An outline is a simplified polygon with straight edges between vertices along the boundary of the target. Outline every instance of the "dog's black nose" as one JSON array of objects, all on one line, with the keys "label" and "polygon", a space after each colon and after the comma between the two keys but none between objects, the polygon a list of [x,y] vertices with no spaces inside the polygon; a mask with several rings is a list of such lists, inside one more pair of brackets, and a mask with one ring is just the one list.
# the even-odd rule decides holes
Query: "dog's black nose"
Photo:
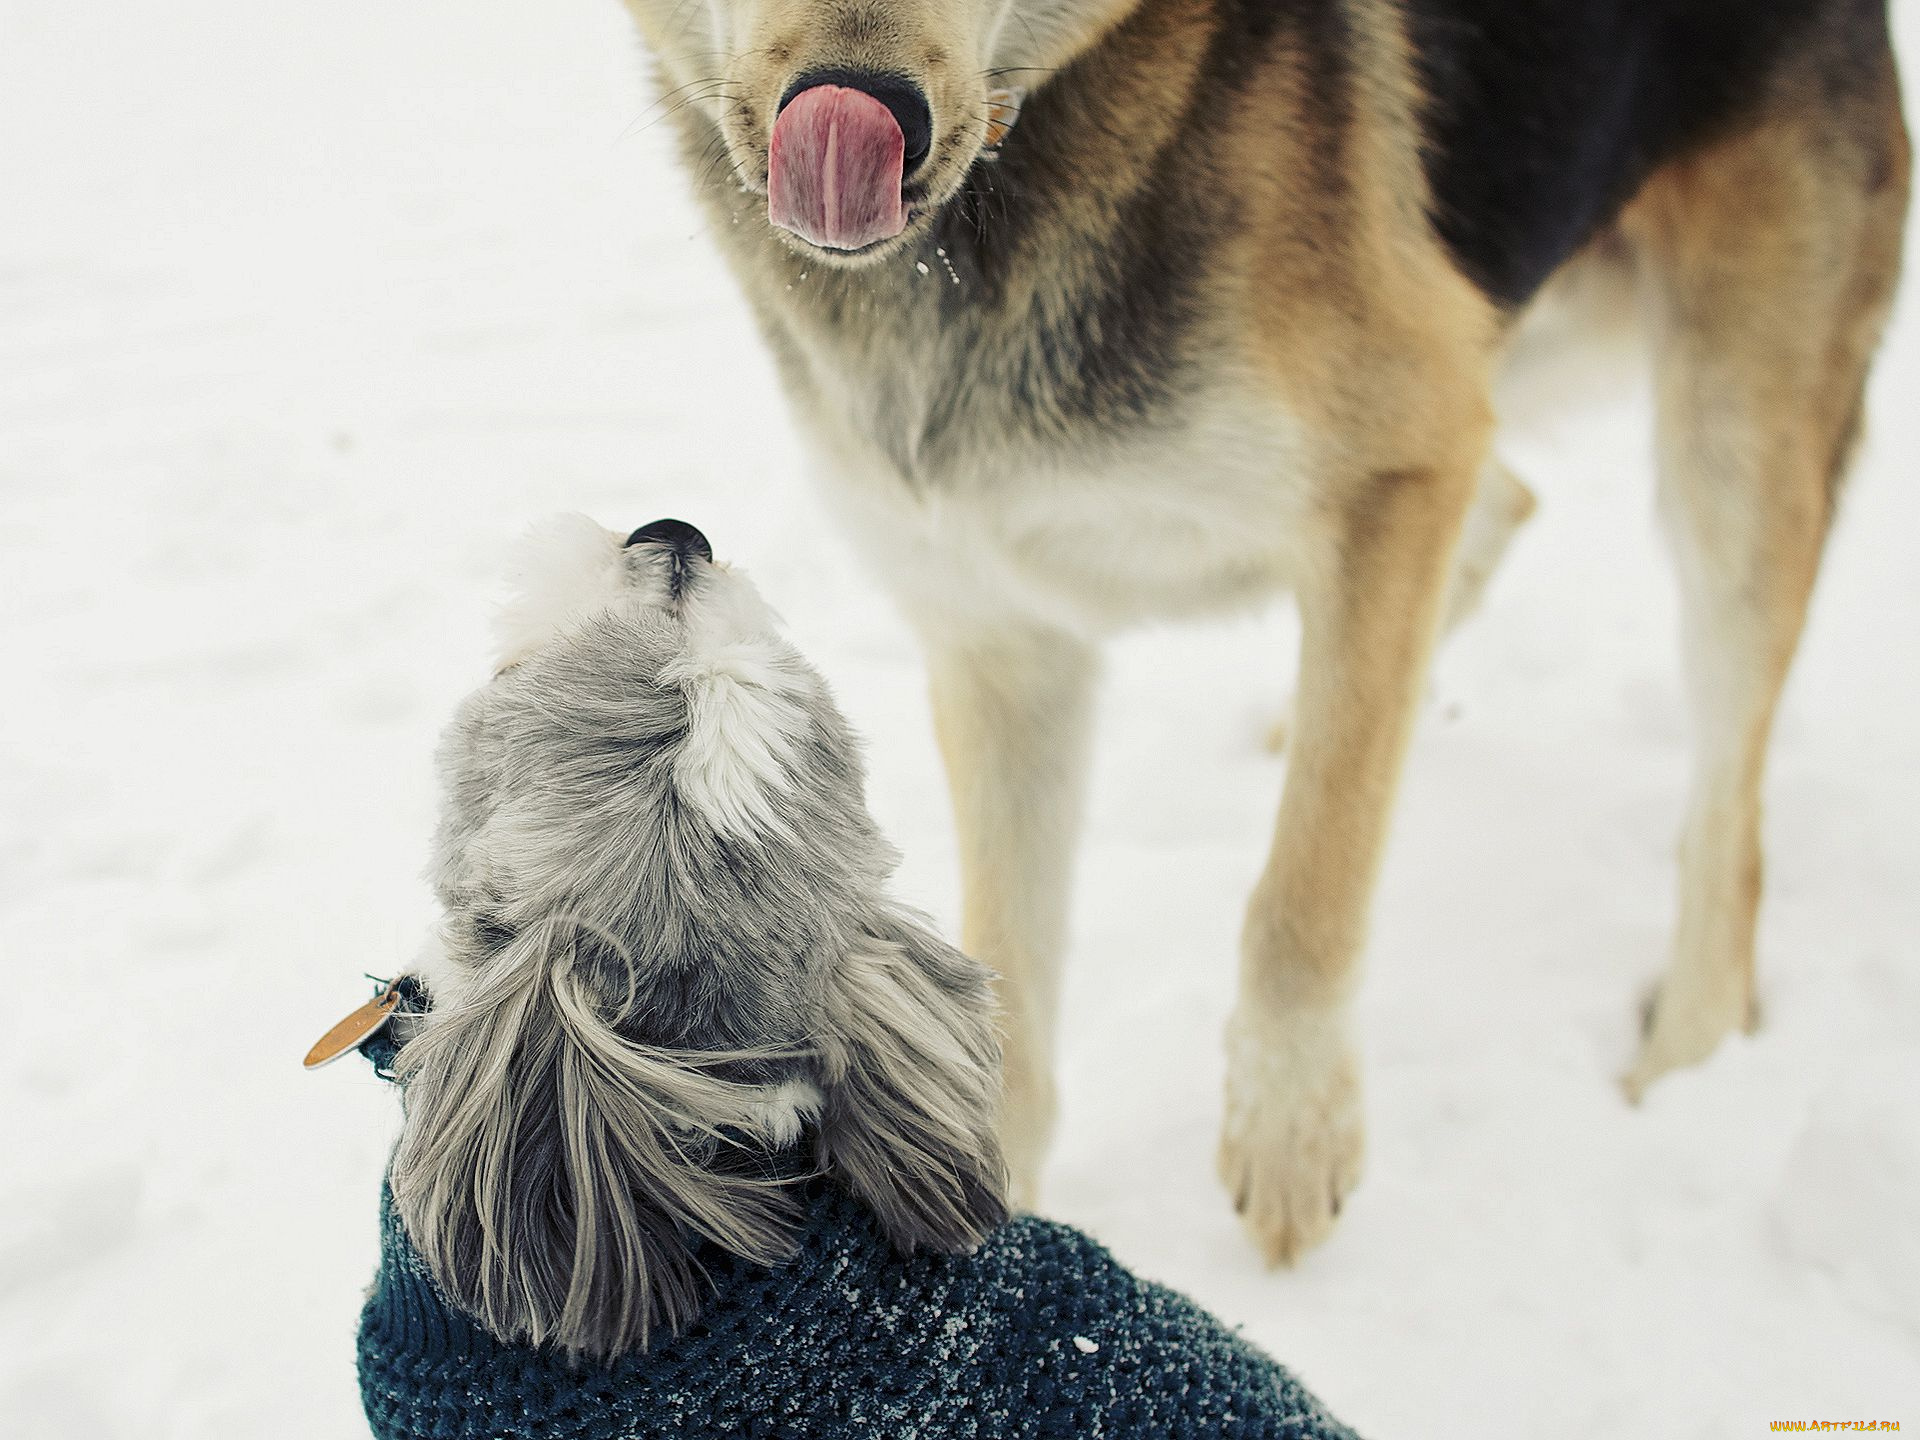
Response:
[{"label": "dog's black nose", "polygon": [[919,86],[905,76],[848,69],[826,69],[805,73],[791,85],[781,99],[779,108],[783,110],[798,94],[821,85],[834,85],[859,90],[880,101],[893,115],[904,137],[903,171],[908,177],[927,157],[931,148],[932,120],[929,103]]},{"label": "dog's black nose", "polygon": [[694,554],[710,562],[714,556],[711,545],[701,531],[684,521],[668,518],[649,523],[633,531],[625,543],[629,547],[640,544],[654,544],[669,548],[682,556]]}]

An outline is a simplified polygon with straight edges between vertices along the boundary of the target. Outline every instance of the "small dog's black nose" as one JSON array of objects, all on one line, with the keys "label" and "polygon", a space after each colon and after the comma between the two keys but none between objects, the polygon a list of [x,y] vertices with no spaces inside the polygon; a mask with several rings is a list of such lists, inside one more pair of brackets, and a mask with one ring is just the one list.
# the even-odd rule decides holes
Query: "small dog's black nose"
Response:
[{"label": "small dog's black nose", "polygon": [[683,557],[689,554],[696,554],[707,562],[713,560],[713,552],[710,544],[702,532],[692,525],[680,520],[668,518],[649,523],[633,531],[625,543],[629,547],[640,544],[655,544],[669,548]]},{"label": "small dog's black nose", "polygon": [[927,157],[931,149],[932,119],[928,100],[919,86],[905,76],[849,69],[825,69],[806,73],[792,83],[780,100],[780,110],[801,93],[821,85],[833,85],[859,90],[880,101],[893,115],[904,137],[903,170],[908,177]]}]

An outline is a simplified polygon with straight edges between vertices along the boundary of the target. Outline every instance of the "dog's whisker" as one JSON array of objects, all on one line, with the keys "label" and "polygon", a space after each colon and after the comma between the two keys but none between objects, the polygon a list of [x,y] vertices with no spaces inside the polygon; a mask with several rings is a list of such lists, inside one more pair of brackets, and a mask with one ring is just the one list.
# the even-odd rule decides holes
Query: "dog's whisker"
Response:
[{"label": "dog's whisker", "polygon": [[650,123],[656,117],[655,112],[682,102],[689,93],[716,88],[732,88],[738,83],[724,76],[706,76],[690,80],[659,93],[635,119],[632,124]]},{"label": "dog's whisker", "polygon": [[730,91],[724,82],[703,82],[705,89],[678,96],[659,113],[637,119],[618,137],[622,142],[647,133],[659,124],[678,115],[689,107],[717,100],[736,102],[740,97]]}]

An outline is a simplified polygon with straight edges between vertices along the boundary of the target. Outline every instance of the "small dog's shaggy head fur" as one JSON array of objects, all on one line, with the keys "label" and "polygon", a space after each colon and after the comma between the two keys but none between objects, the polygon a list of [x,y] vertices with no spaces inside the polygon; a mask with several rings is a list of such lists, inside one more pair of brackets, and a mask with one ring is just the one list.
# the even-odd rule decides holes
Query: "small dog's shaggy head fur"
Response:
[{"label": "small dog's shaggy head fur", "polygon": [[777,1262],[792,1245],[794,1176],[824,1170],[865,1200],[898,1248],[968,1249],[1005,1216],[1003,1168],[995,1136],[999,1083],[986,973],[883,894],[895,858],[866,811],[859,749],[820,678],[785,640],[751,584],[692,543],[618,537],[581,518],[550,527],[530,552],[521,597],[502,614],[500,672],[461,706],[439,752],[445,795],[432,876],[446,915],[425,979],[433,1002],[398,1056],[407,1112],[390,1179],[400,1218],[443,1290],[500,1336],[599,1357],[645,1348],[657,1328],[680,1329],[699,1311],[702,1241],[759,1263]]}]

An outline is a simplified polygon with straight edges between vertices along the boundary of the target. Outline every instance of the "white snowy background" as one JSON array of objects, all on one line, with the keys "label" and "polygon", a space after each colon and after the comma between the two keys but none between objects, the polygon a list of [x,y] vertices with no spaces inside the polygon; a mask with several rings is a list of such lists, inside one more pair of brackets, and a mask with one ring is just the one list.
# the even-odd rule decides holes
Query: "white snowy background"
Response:
[{"label": "white snowy background", "polygon": [[[375,1257],[375,1192],[397,1104],[360,1064],[302,1074],[307,1043],[410,956],[431,915],[419,874],[433,815],[430,749],[457,696],[482,678],[501,550],[535,517],[580,508],[617,527],[681,514],[754,572],[871,741],[874,806],[907,855],[902,887],[952,925],[955,853],[912,642],[816,511],[770,371],[650,115],[637,44],[614,0],[116,0],[0,0],[0,1416],[4,1437],[281,1440],[362,1435],[352,1362],[355,1315]],[[1663,962],[1687,759],[1670,581],[1652,516],[1643,385],[1632,369],[1570,370],[1521,398],[1504,450],[1545,500],[1477,623],[1444,653],[1409,770],[1360,1007],[1369,1077],[1370,1170],[1332,1242],[1290,1273],[1259,1268],[1211,1174],[1236,933],[1284,771],[1257,741],[1291,683],[1287,615],[1138,636],[1114,651],[1078,898],[1062,1053],[1066,1106],[1047,1207],[1244,1327],[1371,1436],[1756,1436],[1775,1418],[1920,1420],[1920,509],[1920,301],[1896,324],[1875,387],[1877,423],[1840,524],[1775,751],[1762,966],[1767,1025],[1629,1110],[1614,1083],[1632,1051],[1636,996]],[[1920,55],[1920,0],[1896,0],[1909,51]]]}]

